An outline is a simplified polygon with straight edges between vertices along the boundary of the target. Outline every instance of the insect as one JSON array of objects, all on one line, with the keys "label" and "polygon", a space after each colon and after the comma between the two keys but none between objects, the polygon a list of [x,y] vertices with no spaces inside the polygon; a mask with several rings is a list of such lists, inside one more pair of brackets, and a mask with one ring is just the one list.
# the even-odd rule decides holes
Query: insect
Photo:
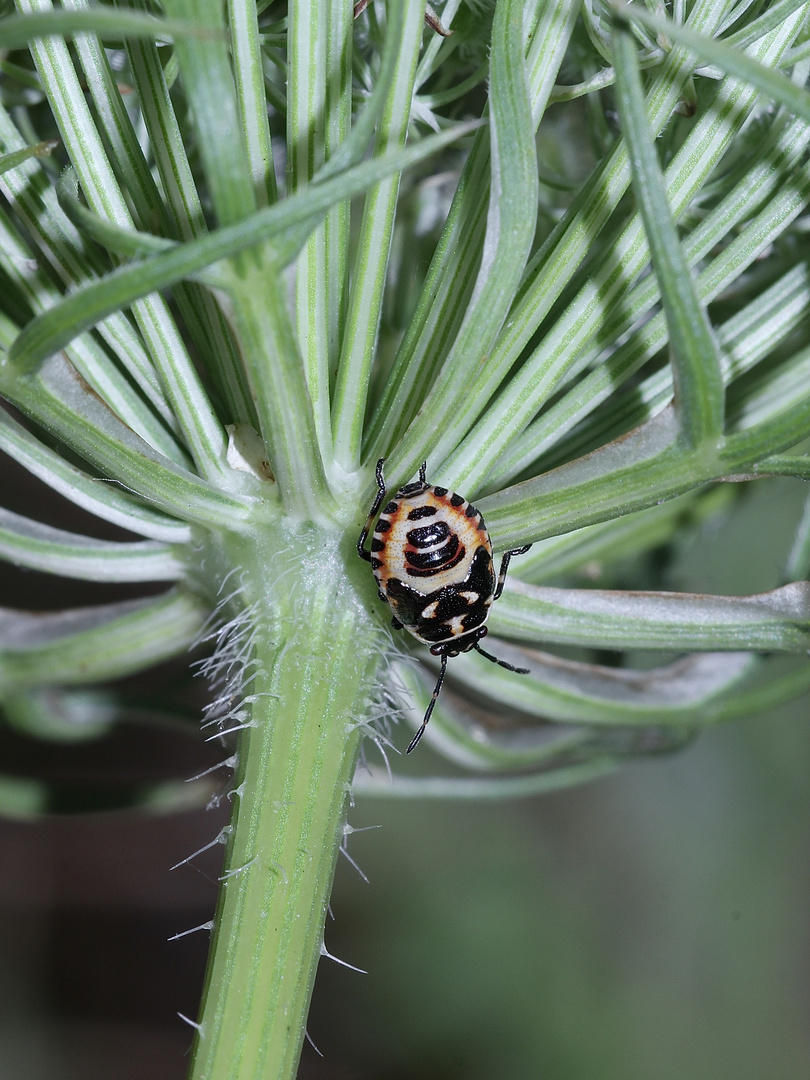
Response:
[{"label": "insect", "polygon": [[527,675],[528,669],[517,668],[483,650],[478,643],[489,632],[485,624],[493,602],[501,596],[511,556],[527,552],[529,545],[504,553],[496,580],[492,544],[481,513],[463,497],[444,488],[426,483],[426,462],[419,468],[419,480],[399,488],[394,499],[384,506],[372,536],[370,552],[365,549],[366,539],[387,495],[383,472],[384,457],[375,466],[378,491],[357,543],[358,555],[371,564],[381,598],[393,608],[393,629],[405,629],[441,659],[441,670],[421,725],[406,750],[410,754],[418,744],[429,721],[444,680],[448,658],[473,649],[508,670]]}]

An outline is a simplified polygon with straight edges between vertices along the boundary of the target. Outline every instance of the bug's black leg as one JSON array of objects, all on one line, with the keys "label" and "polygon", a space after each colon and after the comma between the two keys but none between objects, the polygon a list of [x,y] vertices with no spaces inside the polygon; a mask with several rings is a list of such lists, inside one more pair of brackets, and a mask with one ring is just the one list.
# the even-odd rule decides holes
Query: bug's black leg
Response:
[{"label": "bug's black leg", "polygon": [[364,546],[375,517],[380,509],[385,498],[386,490],[383,474],[383,467],[385,459],[381,458],[377,463],[376,470],[376,476],[378,487],[378,491],[357,543],[358,555],[365,560],[371,562],[371,552],[366,551]]},{"label": "bug's black leg", "polygon": [[419,481],[423,484],[427,485],[426,476],[426,469],[427,463],[425,460],[420,467],[419,472]]},{"label": "bug's black leg", "polygon": [[406,751],[409,755],[416,748],[422,736],[429,721],[444,680],[447,663],[447,655],[442,653],[441,660],[441,668],[439,676],[433,692],[432,698],[427,708],[422,724],[408,746]]},{"label": "bug's black leg", "polygon": [[506,552],[503,556],[499,571],[497,585],[494,595],[493,600],[497,600],[501,596],[504,586],[507,572],[510,561],[513,556],[522,554],[528,551],[532,545],[531,544]]},{"label": "bug's black leg", "polygon": [[484,650],[477,644],[472,647],[486,658],[491,661],[506,669],[516,673],[529,674],[529,669],[518,668],[505,661],[499,659]]},{"label": "bug's black leg", "polygon": [[[403,624],[396,616],[392,616],[391,625],[394,630],[399,630],[403,628]],[[388,599],[384,596],[383,594],[383,599]]]}]

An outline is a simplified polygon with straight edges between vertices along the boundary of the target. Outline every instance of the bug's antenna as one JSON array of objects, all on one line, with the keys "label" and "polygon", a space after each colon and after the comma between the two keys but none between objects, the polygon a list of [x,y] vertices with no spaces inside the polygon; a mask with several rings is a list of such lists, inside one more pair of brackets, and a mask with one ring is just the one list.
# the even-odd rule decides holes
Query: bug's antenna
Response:
[{"label": "bug's antenna", "polygon": [[423,484],[427,485],[426,476],[426,469],[427,463],[425,460],[420,467],[419,472],[419,481]]},{"label": "bug's antenna", "polygon": [[497,658],[483,649],[476,643],[473,648],[486,658],[492,662],[510,671],[517,673],[526,674],[530,673],[529,669],[525,669],[514,666],[507,662]]},{"label": "bug's antenna", "polygon": [[417,746],[422,736],[429,721],[444,680],[447,664],[447,654],[441,654],[441,668],[439,676],[433,692],[432,698],[427,708],[422,724],[413,738],[407,748],[406,753],[410,754]]}]

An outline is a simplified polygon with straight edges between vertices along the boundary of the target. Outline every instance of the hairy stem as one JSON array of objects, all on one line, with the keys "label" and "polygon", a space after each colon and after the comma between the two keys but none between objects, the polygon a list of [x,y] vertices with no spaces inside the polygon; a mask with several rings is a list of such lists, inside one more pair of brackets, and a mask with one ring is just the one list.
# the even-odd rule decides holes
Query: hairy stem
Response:
[{"label": "hairy stem", "polygon": [[252,646],[245,687],[250,726],[240,733],[233,817],[194,1059],[190,1079],[247,1080],[294,1078],[298,1064],[316,967],[322,952],[325,917],[372,676],[379,659],[378,632],[371,623],[336,552],[334,535],[302,525],[293,536],[280,527],[273,541],[286,541],[284,550],[266,551],[259,542],[238,541],[243,577]]}]

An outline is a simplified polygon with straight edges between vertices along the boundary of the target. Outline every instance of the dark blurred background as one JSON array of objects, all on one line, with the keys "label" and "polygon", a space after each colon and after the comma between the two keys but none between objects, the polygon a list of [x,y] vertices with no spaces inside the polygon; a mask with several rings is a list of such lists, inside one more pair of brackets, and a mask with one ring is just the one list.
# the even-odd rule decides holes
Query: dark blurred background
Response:
[{"label": "dark blurred background", "polygon": [[[353,827],[380,826],[351,836],[348,850],[370,880],[368,884],[341,858],[326,935],[329,952],[369,972],[361,975],[322,960],[308,1032],[324,1057],[305,1046],[301,1080],[806,1080],[810,1074],[810,726],[805,698],[775,712],[708,731],[681,754],[631,764],[604,780],[549,796],[511,803],[474,805],[359,802],[349,816]],[[0,1078],[11,1080],[183,1080],[192,1031],[176,1014],[196,1017],[208,939],[206,931],[166,940],[212,917],[221,847],[172,872],[168,868],[215,837],[228,812],[224,807],[165,816],[124,811],[0,823]],[[797,481],[751,484],[724,516],[678,544],[668,559],[669,587],[746,593],[776,586],[805,492]],[[24,775],[27,753],[50,772],[116,777],[190,775],[223,755],[193,738],[139,737],[125,730],[95,744],[34,748],[7,734],[2,745],[6,771]],[[41,577],[9,571],[4,604],[46,608],[71,601]],[[148,677],[150,690],[182,676],[182,663]],[[73,584],[85,603],[105,599],[96,589]],[[53,523],[55,516],[39,503],[25,512]]]}]

